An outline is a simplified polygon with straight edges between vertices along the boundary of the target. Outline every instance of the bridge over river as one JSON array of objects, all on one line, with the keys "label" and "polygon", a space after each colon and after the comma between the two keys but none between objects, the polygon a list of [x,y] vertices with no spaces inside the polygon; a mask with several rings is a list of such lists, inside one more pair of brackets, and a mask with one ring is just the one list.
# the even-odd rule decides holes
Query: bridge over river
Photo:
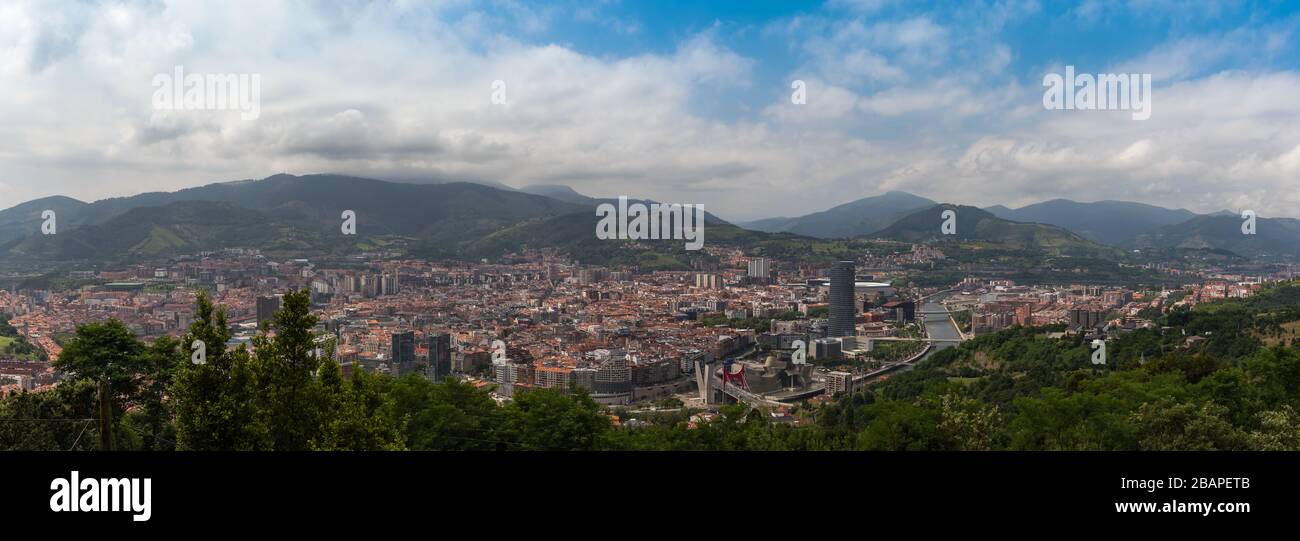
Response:
[{"label": "bridge over river", "polygon": [[[918,300],[923,305],[919,313],[927,336],[918,338],[884,337],[870,337],[870,341],[918,341],[926,343],[925,349],[905,360],[892,363],[873,371],[858,375],[853,378],[853,388],[856,389],[891,372],[909,370],[916,364],[938,351],[956,346],[966,338],[957,328],[947,308],[940,302],[953,292],[949,289]],[[714,372],[713,365],[697,363],[697,370],[707,370],[707,385],[710,390],[715,389],[730,397],[753,405],[780,406],[824,392],[824,383],[816,382],[806,390],[790,390],[762,395],[748,391],[732,383],[725,383]],[[702,380],[697,374],[697,381]]]}]

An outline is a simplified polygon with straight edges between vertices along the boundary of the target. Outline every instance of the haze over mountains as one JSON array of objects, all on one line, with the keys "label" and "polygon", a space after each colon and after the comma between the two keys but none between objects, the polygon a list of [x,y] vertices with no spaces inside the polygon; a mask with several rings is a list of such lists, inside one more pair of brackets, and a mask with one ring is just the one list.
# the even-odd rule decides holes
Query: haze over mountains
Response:
[{"label": "haze over mountains", "polygon": [[[1086,239],[1061,227],[1047,224],[1016,222],[999,218],[991,213],[975,207],[943,204],[910,213],[883,229],[874,233],[875,237],[914,243],[920,243],[951,239],[961,241],[996,244],[1001,248],[1029,251],[1038,251],[1067,256],[1112,258],[1120,256],[1119,250]],[[950,235],[943,234],[939,226],[943,213],[949,209],[955,213],[955,232]]]},{"label": "haze over mountains", "polygon": [[[251,245],[265,250],[340,253],[400,246],[420,255],[458,257],[487,256],[520,248],[552,246],[591,255],[603,247],[590,241],[595,205],[613,200],[586,196],[562,185],[537,185],[517,189],[474,183],[403,183],[329,174],[300,176],[276,175],[264,179],[218,183],[172,192],[154,192],[87,203],[59,196],[34,200],[0,211],[0,256],[59,260],[110,259],[126,256],[150,256]],[[1259,218],[1256,236],[1241,235],[1241,218],[1231,213],[1202,214],[1123,201],[1077,202],[1059,199],[1012,209],[999,205],[982,209],[941,203],[897,190],[801,216],[764,219],[733,226],[710,214],[707,221],[714,229],[705,242],[785,242],[802,237],[827,239],[873,237],[909,242],[940,241],[940,213],[945,209],[957,211],[957,234],[951,240],[994,243],[1002,247],[1085,256],[1119,257],[1119,248],[1172,254],[1188,250],[1219,251],[1245,257],[1300,257],[1300,221],[1287,218]],[[357,212],[358,236],[342,237],[338,231],[344,209]],[[58,217],[59,235],[40,235],[41,212],[54,209]]]},{"label": "haze over mountains", "polygon": [[1300,259],[1300,220],[1289,218],[1257,218],[1256,233],[1252,235],[1241,234],[1243,220],[1238,215],[1217,213],[1209,215],[1198,215],[1184,222],[1163,227],[1138,235],[1126,243],[1125,247],[1147,251],[1158,251],[1173,252],[1188,250],[1226,251],[1239,256],[1251,258],[1276,257],[1291,259]]},{"label": "haze over mountains", "polygon": [[[550,184],[528,185],[516,190],[512,188],[508,189],[530,194],[539,195],[587,207],[595,207],[603,203],[618,204],[618,198],[597,198],[584,195],[567,186]],[[706,210],[705,217],[706,224],[724,224],[729,223]],[[628,196],[628,204],[638,203],[649,204],[658,202],[648,199],[640,199],[633,196]]]},{"label": "haze over mountains", "polygon": [[596,205],[600,203],[600,199],[589,197],[579,193],[568,186],[560,185],[541,184],[526,186],[517,190],[536,195],[540,195],[572,203],[586,205]]},{"label": "haze over mountains", "polygon": [[1162,227],[1184,222],[1198,215],[1185,209],[1169,209],[1140,203],[1120,201],[1103,201],[1084,203],[1061,199],[1056,199],[1013,209],[1000,206],[985,208],[999,218],[1021,222],[1030,222],[1052,224],[1068,229],[1089,240],[1117,246],[1130,241],[1138,235]]},{"label": "haze over mountains", "polygon": [[892,191],[879,196],[869,197],[840,205],[827,210],[792,218],[773,218],[737,224],[748,229],[769,232],[788,232],[820,238],[844,238],[870,235],[888,226],[898,219],[914,211],[936,205],[935,201],[903,192]]},{"label": "haze over mountains", "polygon": [[[1078,202],[1064,199],[1056,199],[1013,209],[999,204],[984,208],[944,206],[958,210],[958,238],[968,231],[967,224],[991,227],[990,217],[1013,222],[1050,225],[1066,230],[1088,241],[1129,250],[1172,252],[1182,250],[1208,250],[1226,252],[1245,257],[1275,256],[1300,258],[1300,221],[1289,218],[1257,218],[1257,235],[1241,235],[1241,216],[1228,210],[1202,215],[1183,209],[1170,209],[1141,203],[1121,201]],[[836,238],[858,236],[883,236],[903,240],[910,237],[920,240],[931,238],[927,230],[918,231],[918,235],[901,235],[893,225],[922,209],[921,222],[933,230],[940,210],[931,211],[934,201],[903,192],[889,192],[883,195],[864,198],[823,211],[797,217],[770,218],[737,224],[743,227],[763,231],[786,231],[819,238]],[[1016,244],[1025,232],[999,226],[997,230],[1005,243]]]}]

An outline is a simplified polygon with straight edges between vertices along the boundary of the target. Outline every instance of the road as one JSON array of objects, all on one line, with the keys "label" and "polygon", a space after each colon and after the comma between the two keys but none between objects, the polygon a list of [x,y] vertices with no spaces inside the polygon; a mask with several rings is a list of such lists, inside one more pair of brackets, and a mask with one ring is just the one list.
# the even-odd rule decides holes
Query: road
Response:
[{"label": "road", "polygon": [[[949,315],[946,307],[940,302],[952,293],[942,292],[925,299],[919,312],[924,318],[927,338],[931,339],[922,355],[875,370],[853,378],[853,387],[858,388],[866,383],[874,381],[890,372],[911,370],[914,366],[940,350],[957,346],[964,339]],[[782,405],[780,403],[736,387],[732,383],[723,391],[735,398],[754,404],[773,405]],[[714,382],[720,389],[722,384],[721,379],[715,377]]]},{"label": "road", "polygon": [[928,338],[934,339],[921,357],[913,361],[889,366],[855,378],[855,386],[876,380],[887,373],[907,371],[912,369],[918,363],[925,360],[938,351],[957,346],[963,338],[948,315],[946,307],[940,302],[951,293],[946,292],[937,294],[925,299],[919,313],[925,317],[925,326]]}]

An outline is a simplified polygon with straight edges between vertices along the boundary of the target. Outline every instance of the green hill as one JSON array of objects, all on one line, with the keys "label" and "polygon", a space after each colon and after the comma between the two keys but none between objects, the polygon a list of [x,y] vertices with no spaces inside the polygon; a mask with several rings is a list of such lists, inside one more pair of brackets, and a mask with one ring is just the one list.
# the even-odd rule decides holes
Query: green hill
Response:
[{"label": "green hill", "polygon": [[280,240],[278,236],[285,233],[296,235],[295,228],[280,223],[272,216],[224,202],[186,201],[160,207],[146,207],[133,209],[102,224],[80,226],[63,230],[54,235],[33,235],[9,245],[5,254],[11,256],[29,256],[56,260],[104,259],[184,253],[238,246],[258,246],[271,244]]},{"label": "green hill", "polygon": [[[989,249],[1012,250],[1036,254],[1114,259],[1122,256],[1120,250],[1093,242],[1060,227],[1046,224],[1015,222],[999,218],[984,210],[969,206],[942,204],[909,214],[874,235],[874,237],[912,243],[935,242],[959,243],[971,249]],[[950,210],[955,212],[956,230],[954,235],[942,234],[943,212]]]},{"label": "green hill", "polygon": [[848,238],[869,235],[886,227],[898,219],[914,211],[935,205],[934,201],[904,192],[893,191],[877,196],[863,198],[822,211],[793,218],[771,218],[738,224],[749,229],[767,232],[788,232],[816,238]]},{"label": "green hill", "polygon": [[1183,251],[1226,252],[1244,257],[1255,258],[1274,257],[1292,259],[1300,257],[1300,220],[1285,218],[1257,218],[1255,235],[1246,235],[1241,232],[1243,221],[1239,215],[1201,215],[1185,222],[1160,228],[1150,233],[1138,236],[1128,245],[1132,248],[1151,252],[1179,252]]},{"label": "green hill", "polygon": [[1140,203],[1121,201],[1103,201],[1084,203],[1061,199],[1056,199],[1013,209],[997,206],[986,209],[1000,218],[1020,222],[1049,224],[1064,228],[1090,240],[1110,245],[1117,246],[1132,240],[1135,236],[1152,231],[1160,227],[1177,224],[1193,218],[1196,214],[1184,209],[1169,209]]}]

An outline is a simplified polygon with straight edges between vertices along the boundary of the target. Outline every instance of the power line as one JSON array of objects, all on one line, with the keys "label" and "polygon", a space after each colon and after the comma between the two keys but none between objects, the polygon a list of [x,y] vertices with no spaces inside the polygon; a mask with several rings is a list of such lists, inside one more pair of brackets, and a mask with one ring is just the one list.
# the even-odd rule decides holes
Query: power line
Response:
[{"label": "power line", "polygon": [[90,425],[91,420],[87,420],[83,425],[82,429],[75,440],[68,450],[71,451],[75,449],[85,431]]}]

